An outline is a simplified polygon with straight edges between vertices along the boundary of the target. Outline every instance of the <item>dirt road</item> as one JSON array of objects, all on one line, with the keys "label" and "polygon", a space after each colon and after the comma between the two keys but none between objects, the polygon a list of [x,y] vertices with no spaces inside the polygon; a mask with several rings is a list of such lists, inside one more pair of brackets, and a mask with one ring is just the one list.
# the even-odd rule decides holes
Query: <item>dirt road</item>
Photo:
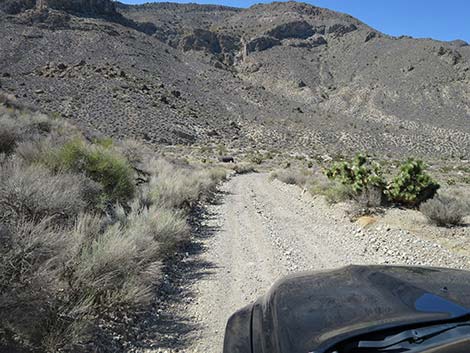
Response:
[{"label": "dirt road", "polygon": [[446,266],[468,268],[468,258],[458,257],[440,246],[421,239],[405,231],[378,225],[366,230],[351,222],[340,209],[330,207],[321,199],[316,199],[296,186],[286,185],[276,180],[270,181],[267,174],[249,174],[235,177],[222,186],[223,197],[220,203],[208,207],[208,214],[201,227],[211,230],[211,236],[202,237],[201,251],[196,256],[196,261],[203,265],[198,267],[197,273],[189,273],[193,278],[197,276],[197,280],[193,280],[187,298],[183,298],[184,305],[177,310],[194,327],[179,338],[185,342],[184,347],[179,347],[178,352],[222,353],[224,327],[230,314],[262,295],[276,280],[292,272],[333,268],[351,264],[402,264]]},{"label": "dirt road", "polygon": [[356,229],[333,215],[325,213],[325,209],[312,207],[309,201],[310,196],[296,187],[283,184],[277,181],[270,182],[265,174],[249,174],[234,178],[222,187],[227,194],[221,205],[211,207],[212,216],[206,225],[218,228],[213,237],[207,239],[206,251],[201,255],[205,261],[214,265],[213,273],[195,284],[196,300],[190,308],[191,315],[201,325],[192,340],[193,346],[189,351],[194,352],[221,353],[224,328],[227,319],[231,313],[254,300],[265,292],[276,280],[289,273],[306,270],[315,270],[340,266],[353,263],[369,263],[377,259],[365,255],[363,246],[351,247],[350,235]]}]

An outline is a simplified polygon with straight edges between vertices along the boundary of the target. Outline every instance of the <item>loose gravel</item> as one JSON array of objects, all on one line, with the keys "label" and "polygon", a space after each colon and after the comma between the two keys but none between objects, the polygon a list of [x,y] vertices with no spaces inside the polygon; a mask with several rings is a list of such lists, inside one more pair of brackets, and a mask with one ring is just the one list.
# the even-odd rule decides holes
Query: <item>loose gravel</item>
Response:
[{"label": "loose gravel", "polygon": [[224,329],[228,317],[236,310],[248,304],[264,293],[277,279],[294,272],[325,269],[355,264],[423,265],[466,269],[470,268],[470,257],[453,253],[439,244],[419,237],[406,230],[392,228],[380,222],[370,225],[366,228],[350,221],[343,208],[330,206],[321,198],[315,198],[296,186],[284,184],[277,180],[269,181],[267,174],[248,174],[235,177],[222,186],[223,198],[222,203],[207,206],[207,215],[201,225],[202,229],[210,229],[210,235],[202,237],[201,243],[202,251],[191,260],[203,265],[185,276],[197,277],[198,281],[190,280],[180,282],[192,284],[182,292],[185,296],[171,309],[193,325],[193,329],[174,339],[185,343],[156,351],[161,352],[195,352],[218,353],[222,351]]}]

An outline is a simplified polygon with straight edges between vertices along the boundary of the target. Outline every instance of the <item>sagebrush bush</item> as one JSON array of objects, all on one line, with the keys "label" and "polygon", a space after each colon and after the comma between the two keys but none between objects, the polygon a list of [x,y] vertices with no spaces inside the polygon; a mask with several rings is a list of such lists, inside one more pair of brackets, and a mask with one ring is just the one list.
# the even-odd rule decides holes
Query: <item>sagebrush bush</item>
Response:
[{"label": "sagebrush bush", "polygon": [[254,164],[259,165],[263,163],[264,159],[263,155],[260,153],[252,153],[248,158],[249,162]]},{"label": "sagebrush bush", "polygon": [[285,169],[279,170],[273,173],[272,177],[277,179],[287,184],[305,186],[309,180],[310,172],[307,170]]},{"label": "sagebrush bush", "polygon": [[256,169],[254,165],[250,163],[237,163],[237,164],[232,167],[232,168],[235,172],[235,173],[240,175],[243,174],[253,173],[256,172]]},{"label": "sagebrush bush", "polygon": [[420,205],[419,209],[426,217],[429,221],[439,226],[452,226],[461,224],[463,220],[470,212],[467,206],[463,201],[453,197],[445,195],[438,195],[424,202]]},{"label": "sagebrush bush", "polygon": [[0,117],[0,153],[10,154],[15,149],[18,137],[18,132],[15,125],[13,121],[6,119]]},{"label": "sagebrush bush", "polygon": [[346,185],[336,181],[324,181],[320,179],[316,180],[312,180],[310,185],[309,190],[312,195],[320,195],[324,196],[327,202],[332,204],[347,201],[352,199],[353,195],[355,195],[354,191],[350,185]]},{"label": "sagebrush bush", "polygon": [[13,152],[18,144],[23,141],[34,141],[44,137],[54,129],[59,129],[66,122],[54,121],[46,116],[38,113],[23,113],[16,111],[8,110],[4,108],[0,107],[0,153],[5,153],[9,154]]},{"label": "sagebrush bush", "polygon": [[426,166],[422,160],[409,159],[401,164],[399,174],[392,179],[387,188],[386,193],[390,201],[412,207],[418,206],[423,202],[429,199],[433,198],[439,188],[439,184],[432,179],[430,175],[425,172]]},{"label": "sagebrush bush", "polygon": [[[201,198],[212,193],[220,181],[226,178],[226,170],[222,168],[202,169],[183,162],[171,162],[161,159],[148,163],[151,153],[142,154],[138,143],[117,143],[105,138],[90,144],[75,130],[62,121],[55,121],[42,115],[5,110],[0,108],[0,351],[74,352],[94,351],[93,339],[112,339],[98,323],[106,322],[117,313],[132,314],[132,310],[149,304],[162,277],[162,264],[173,257],[181,245],[188,241],[190,232],[187,216],[188,208]],[[134,168],[140,175],[138,192],[136,192]]]},{"label": "sagebrush bush", "polygon": [[78,175],[67,174],[55,175],[39,165],[26,166],[18,161],[9,161],[0,165],[0,221],[9,222],[22,218],[33,221],[40,221],[46,218],[51,218],[57,223],[73,220],[87,205],[82,188],[86,183],[85,178]]},{"label": "sagebrush bush", "polygon": [[189,239],[189,227],[186,220],[186,216],[179,210],[169,209],[153,206],[148,209],[144,209],[138,213],[135,212],[129,216],[128,223],[129,221],[128,230],[137,238],[144,235],[153,241],[158,243],[159,249],[157,253],[161,259],[168,258],[172,256],[176,248],[181,244],[185,242]]},{"label": "sagebrush bush", "polygon": [[153,204],[165,208],[190,208],[202,195],[206,195],[214,191],[221,179],[226,177],[226,173],[220,169],[208,169],[202,170],[190,167],[183,167],[177,168],[167,161],[161,159],[152,161],[152,169],[156,173],[151,179],[149,183],[150,196]]},{"label": "sagebrush bush", "polygon": [[134,196],[135,188],[134,171],[126,159],[112,150],[98,146],[88,145],[80,139],[76,139],[67,143],[55,150],[50,151],[44,158],[44,163],[57,172],[64,170],[76,173],[84,173],[86,176],[102,185],[105,195],[110,201],[125,204]]},{"label": "sagebrush bush", "polygon": [[58,264],[63,260],[64,250],[68,246],[61,232],[51,226],[49,220],[43,220],[38,223],[27,221],[17,222],[13,225],[0,229],[1,234],[0,255],[0,309],[1,313],[0,328],[0,348],[5,344],[12,347],[30,348],[45,351],[45,339],[50,335],[51,323],[60,321],[62,313],[60,309],[62,302],[58,277]]}]

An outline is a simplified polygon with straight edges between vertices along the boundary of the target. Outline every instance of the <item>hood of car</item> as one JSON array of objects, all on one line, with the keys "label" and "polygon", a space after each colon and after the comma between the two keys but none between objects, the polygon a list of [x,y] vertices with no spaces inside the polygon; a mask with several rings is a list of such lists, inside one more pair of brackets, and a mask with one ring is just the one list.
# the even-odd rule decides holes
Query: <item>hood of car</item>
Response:
[{"label": "hood of car", "polygon": [[[413,324],[439,322],[464,316],[470,313],[470,272],[458,270],[435,268],[379,266],[349,266],[337,270],[320,272],[303,273],[287,277],[276,283],[266,295],[233,316],[227,325],[224,353],[244,352],[263,353],[293,353],[326,352],[337,343],[353,337],[376,331]],[[242,348],[237,350],[235,342]]]}]

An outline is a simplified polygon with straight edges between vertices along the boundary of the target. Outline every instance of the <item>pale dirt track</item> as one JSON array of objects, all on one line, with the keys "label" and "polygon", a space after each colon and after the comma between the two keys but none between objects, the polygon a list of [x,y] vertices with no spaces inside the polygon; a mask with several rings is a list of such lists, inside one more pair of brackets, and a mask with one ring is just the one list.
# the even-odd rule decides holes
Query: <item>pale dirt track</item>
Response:
[{"label": "pale dirt track", "polygon": [[223,190],[226,194],[220,205],[210,206],[211,217],[205,225],[216,229],[214,235],[205,240],[206,251],[200,255],[203,261],[213,265],[210,274],[194,284],[195,300],[189,308],[189,315],[200,325],[200,329],[194,331],[191,338],[192,346],[186,351],[195,352],[220,353],[222,349],[224,327],[231,313],[254,300],[265,292],[276,280],[289,273],[306,270],[317,270],[336,267],[354,263],[362,263],[375,262],[370,256],[365,257],[362,246],[352,247],[350,234],[353,230],[353,225],[344,224],[344,220],[337,220],[309,202],[311,197],[294,186],[289,186],[276,181],[269,181],[266,174],[249,174],[234,178],[224,185]]},{"label": "pale dirt track", "polygon": [[221,186],[221,202],[207,206],[207,212],[200,227],[196,230],[195,241],[198,251],[187,255],[186,260],[190,265],[181,279],[181,290],[176,303],[171,309],[180,322],[180,331],[171,330],[175,345],[156,352],[182,352],[221,353],[225,324],[232,313],[263,295],[275,281],[292,272],[335,268],[351,264],[389,264],[426,265],[465,268],[470,268],[470,258],[456,255],[443,247],[402,229],[393,229],[379,222],[364,230],[357,223],[351,223],[341,207],[330,207],[320,198],[314,198],[296,186],[284,184],[276,180],[270,181],[268,175],[259,173],[236,176]]}]

